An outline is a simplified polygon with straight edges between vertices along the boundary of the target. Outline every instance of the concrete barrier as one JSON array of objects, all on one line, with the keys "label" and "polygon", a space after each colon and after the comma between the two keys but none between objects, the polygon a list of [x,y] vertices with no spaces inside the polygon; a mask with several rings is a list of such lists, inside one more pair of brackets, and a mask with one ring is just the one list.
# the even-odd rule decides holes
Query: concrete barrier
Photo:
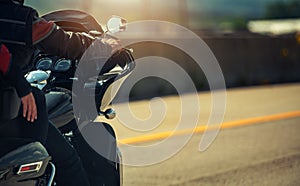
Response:
[{"label": "concrete barrier", "polygon": [[[257,35],[249,33],[239,33],[224,35],[208,35],[200,32],[196,32],[207,44],[217,58],[224,75],[226,86],[229,87],[246,86],[277,83],[296,82],[300,82],[300,44],[297,40],[295,34],[283,36],[269,36]],[[208,83],[202,71],[194,61],[182,51],[174,47],[158,43],[149,42],[132,45],[135,57],[138,58],[152,55],[165,57],[179,64],[190,76],[193,80],[198,91],[209,89]],[[131,96],[135,99],[142,99],[157,96],[161,96],[171,94],[176,94],[176,91],[170,83],[156,78],[148,78],[139,82],[134,87]],[[157,68],[162,71],[167,71],[169,69]],[[190,90],[186,90],[188,93]]]},{"label": "concrete barrier", "polygon": [[276,37],[253,35],[245,35],[246,36],[241,35],[237,36],[233,35],[214,38],[203,38],[213,51],[219,62],[223,72],[228,87],[237,86],[243,86],[256,85],[270,83],[279,83],[300,81],[300,46],[296,39],[295,35]]}]

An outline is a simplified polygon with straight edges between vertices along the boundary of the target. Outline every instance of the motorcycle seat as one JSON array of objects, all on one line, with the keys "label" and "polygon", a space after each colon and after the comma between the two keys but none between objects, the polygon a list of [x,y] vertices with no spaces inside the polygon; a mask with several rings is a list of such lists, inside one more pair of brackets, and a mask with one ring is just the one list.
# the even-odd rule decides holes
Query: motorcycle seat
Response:
[{"label": "motorcycle seat", "polygon": [[4,167],[8,167],[16,165],[24,164],[25,163],[29,163],[37,161],[43,161],[48,158],[49,158],[49,155],[44,146],[39,142],[32,142],[27,144],[26,144],[19,147],[9,152],[0,158],[0,169]]},{"label": "motorcycle seat", "polygon": [[[39,142],[32,142],[26,143],[29,141],[26,139],[16,139],[17,143],[20,144],[24,142],[27,144],[22,145],[7,153],[4,156],[0,157],[0,185],[29,185],[29,181],[31,185],[37,185],[37,180],[33,180],[33,178],[37,178],[45,174],[45,171],[51,158],[46,150],[43,145]],[[15,143],[14,139],[4,139],[8,141],[12,140]],[[1,141],[2,144],[2,138]]]}]

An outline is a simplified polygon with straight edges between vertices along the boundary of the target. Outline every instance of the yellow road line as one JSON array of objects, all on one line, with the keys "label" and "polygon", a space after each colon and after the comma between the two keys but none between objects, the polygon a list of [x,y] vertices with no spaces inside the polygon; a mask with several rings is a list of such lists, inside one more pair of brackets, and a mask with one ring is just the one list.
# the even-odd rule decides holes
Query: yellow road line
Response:
[{"label": "yellow road line", "polygon": [[[215,130],[219,128],[219,125],[212,125],[210,126],[200,126],[193,129],[182,130],[178,131],[171,131],[163,132],[155,134],[141,136],[119,140],[118,143],[121,144],[134,144],[141,143],[150,142],[158,140],[162,140],[169,137],[178,136],[194,133],[202,133],[207,130]],[[293,111],[291,112],[281,113],[277,114],[258,117],[245,119],[241,120],[225,122],[221,124],[221,129],[224,129],[237,127],[250,125],[268,122],[272,121],[276,121],[286,119],[298,117],[300,117],[300,111]]]}]

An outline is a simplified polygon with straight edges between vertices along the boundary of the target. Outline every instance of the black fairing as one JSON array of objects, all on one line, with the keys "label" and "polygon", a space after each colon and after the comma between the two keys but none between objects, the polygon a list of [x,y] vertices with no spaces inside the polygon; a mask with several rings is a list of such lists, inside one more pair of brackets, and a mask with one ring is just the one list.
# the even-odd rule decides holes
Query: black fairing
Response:
[{"label": "black fairing", "polygon": [[92,30],[94,30],[103,33],[103,30],[98,22],[90,15],[84,12],[76,10],[60,10],[62,11],[57,11],[44,15],[43,18],[49,21],[53,21],[54,22],[65,30],[70,31],[88,32]]},{"label": "black fairing", "polygon": [[[80,133],[76,133],[72,139],[72,143],[76,149],[80,149],[78,152],[82,160],[83,165],[88,174],[89,179],[92,185],[108,185],[119,185],[119,174],[116,168],[115,162],[117,162],[117,154],[116,138],[115,133],[113,129],[109,124],[105,123],[96,122],[92,122],[83,127]],[[94,150],[82,135],[93,130],[96,131],[98,138],[93,140],[102,140],[97,142],[97,148],[102,149],[101,151],[106,153],[99,156],[99,153]],[[106,158],[109,157],[109,159]]]},{"label": "black fairing", "polygon": [[71,99],[71,93],[69,90],[61,88],[55,88],[46,94],[45,94],[49,120],[57,127],[61,127],[65,125],[74,119],[73,104],[72,106]]}]

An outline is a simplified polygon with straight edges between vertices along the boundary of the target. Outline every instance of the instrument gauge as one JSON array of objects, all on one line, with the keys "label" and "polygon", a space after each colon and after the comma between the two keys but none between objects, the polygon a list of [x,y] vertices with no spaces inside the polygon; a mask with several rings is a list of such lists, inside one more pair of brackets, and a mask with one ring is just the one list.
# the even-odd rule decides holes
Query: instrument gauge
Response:
[{"label": "instrument gauge", "polygon": [[57,60],[57,61],[54,66],[54,70],[58,72],[64,72],[68,71],[71,67],[72,62],[70,61],[72,60],[67,59],[63,59],[65,58],[61,59]]},{"label": "instrument gauge", "polygon": [[46,70],[50,70],[52,65],[52,59],[51,59],[47,57],[39,59],[37,63],[36,64],[36,69],[46,71]]}]

